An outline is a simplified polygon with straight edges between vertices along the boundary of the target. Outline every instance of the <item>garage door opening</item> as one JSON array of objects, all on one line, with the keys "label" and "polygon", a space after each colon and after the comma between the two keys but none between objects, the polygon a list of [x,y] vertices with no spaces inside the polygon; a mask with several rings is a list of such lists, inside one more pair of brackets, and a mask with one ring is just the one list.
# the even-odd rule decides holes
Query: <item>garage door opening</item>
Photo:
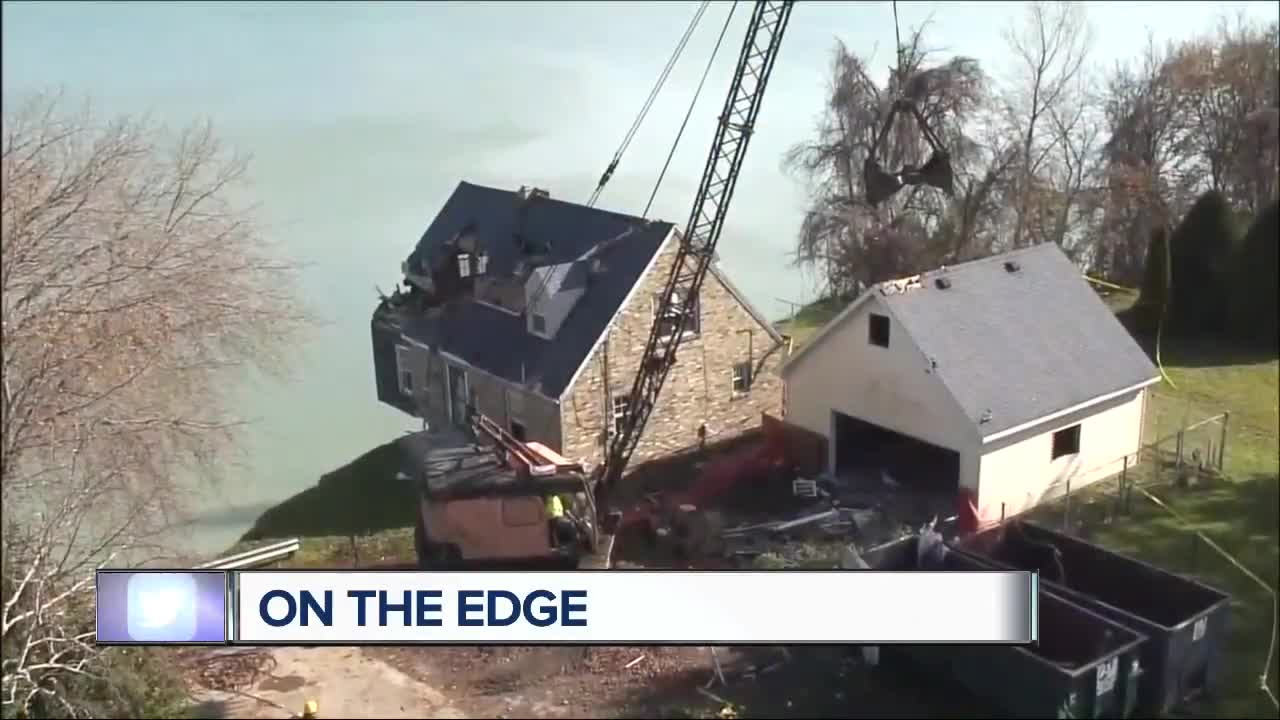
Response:
[{"label": "garage door opening", "polygon": [[895,486],[910,491],[951,496],[958,490],[960,466],[959,453],[841,413],[834,413],[835,467],[838,476],[880,480],[886,472]]}]

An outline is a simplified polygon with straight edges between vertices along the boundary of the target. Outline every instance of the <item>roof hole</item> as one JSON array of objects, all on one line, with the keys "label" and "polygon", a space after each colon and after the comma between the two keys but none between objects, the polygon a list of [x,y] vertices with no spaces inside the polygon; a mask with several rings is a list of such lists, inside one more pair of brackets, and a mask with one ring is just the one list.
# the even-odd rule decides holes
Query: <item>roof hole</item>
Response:
[{"label": "roof hole", "polygon": [[935,286],[939,289],[945,290],[951,287],[951,282],[949,278],[944,277],[940,277],[935,279]]}]

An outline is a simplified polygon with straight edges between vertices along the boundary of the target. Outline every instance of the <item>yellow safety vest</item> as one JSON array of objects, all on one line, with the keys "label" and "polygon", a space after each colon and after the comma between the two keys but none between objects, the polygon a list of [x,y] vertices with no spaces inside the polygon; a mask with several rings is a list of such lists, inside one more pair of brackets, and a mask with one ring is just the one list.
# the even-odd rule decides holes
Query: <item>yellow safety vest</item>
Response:
[{"label": "yellow safety vest", "polygon": [[546,512],[549,519],[557,519],[563,517],[564,511],[562,502],[558,495],[550,495],[546,501]]}]

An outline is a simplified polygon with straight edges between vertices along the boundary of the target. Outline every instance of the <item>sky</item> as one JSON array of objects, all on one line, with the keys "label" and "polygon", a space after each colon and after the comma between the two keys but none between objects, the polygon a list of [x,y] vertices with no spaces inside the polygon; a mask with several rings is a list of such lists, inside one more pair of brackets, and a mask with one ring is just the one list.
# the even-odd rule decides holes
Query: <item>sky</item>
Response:
[{"label": "sky", "polygon": [[[101,108],[149,111],[178,123],[208,115],[225,135],[261,157],[264,200],[323,201],[329,212],[385,218],[362,232],[361,240],[403,252],[457,180],[546,187],[557,197],[586,198],[697,5],[689,2],[185,3],[4,3],[3,78],[6,95],[32,88],[61,87],[75,95],[90,93]],[[804,203],[802,189],[780,170],[780,158],[790,144],[804,139],[822,105],[828,56],[837,36],[859,52],[873,52],[887,72],[892,60],[894,21],[890,2],[800,2],[794,10],[727,231],[750,235],[744,243],[722,248],[725,265],[749,287],[761,286],[785,263]],[[1263,19],[1280,16],[1280,2],[1086,2],[1096,35],[1093,64],[1105,67],[1140,50],[1148,31],[1159,41],[1210,30],[1219,15],[1240,12]],[[730,2],[713,4],[601,204],[638,213],[659,170]],[[1008,68],[1000,30],[1023,11],[1019,2],[900,2],[898,10],[903,30],[929,21],[931,45],[941,53],[970,54],[996,75]],[[736,12],[732,29],[660,197],[656,215],[684,222],[750,7],[744,3]],[[310,187],[277,187],[275,163],[306,167]],[[350,192],[349,181],[365,183],[370,192]]]},{"label": "sky", "polygon": [[[99,114],[143,113],[176,127],[209,118],[224,142],[254,158],[243,198],[255,205],[264,232],[290,258],[305,264],[301,290],[323,324],[296,352],[295,373],[285,382],[245,382],[238,407],[240,416],[255,422],[238,475],[203,504],[203,524],[192,533],[204,548],[226,547],[263,509],[315,483],[317,478],[409,426],[405,417],[375,402],[368,329],[378,287],[388,291],[399,279],[399,265],[460,179],[511,189],[532,184],[568,200],[586,200],[696,9],[695,2],[147,3],[3,2],[1,55],[6,109],[32,91],[60,90],[70,99],[90,98]],[[805,202],[805,188],[780,168],[787,147],[807,139],[823,106],[832,46],[838,37],[886,76],[893,61],[894,19],[891,2],[797,2],[775,67],[719,246],[722,267],[767,316],[781,318],[789,305],[814,298],[813,283],[789,263]],[[717,2],[709,9],[598,205],[637,214],[646,203],[731,3]],[[1108,67],[1143,50],[1148,33],[1159,43],[1211,31],[1223,14],[1275,20],[1280,2],[1126,2],[1086,3],[1095,34],[1094,67]],[[898,3],[902,32],[929,21],[927,38],[937,53],[974,56],[996,78],[1010,70],[1000,29],[1023,16],[1024,4],[1000,2]],[[751,8],[745,3],[736,9],[728,36],[654,206],[653,217],[685,223]]]}]

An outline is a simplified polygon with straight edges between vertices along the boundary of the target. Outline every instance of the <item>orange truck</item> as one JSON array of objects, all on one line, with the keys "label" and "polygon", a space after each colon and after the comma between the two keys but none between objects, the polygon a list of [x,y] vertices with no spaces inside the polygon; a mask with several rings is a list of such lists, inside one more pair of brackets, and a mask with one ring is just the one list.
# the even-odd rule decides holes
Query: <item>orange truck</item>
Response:
[{"label": "orange truck", "polygon": [[[540,444],[520,442],[483,416],[474,416],[471,435],[453,429],[410,433],[399,439],[406,473],[418,488],[415,537],[418,566],[423,569],[459,569],[469,567],[551,562],[575,568],[581,558],[594,552],[596,540],[596,515],[590,477],[582,468]],[[565,512],[561,524],[573,528],[568,535],[559,531],[547,512],[548,500],[554,494]]]}]

